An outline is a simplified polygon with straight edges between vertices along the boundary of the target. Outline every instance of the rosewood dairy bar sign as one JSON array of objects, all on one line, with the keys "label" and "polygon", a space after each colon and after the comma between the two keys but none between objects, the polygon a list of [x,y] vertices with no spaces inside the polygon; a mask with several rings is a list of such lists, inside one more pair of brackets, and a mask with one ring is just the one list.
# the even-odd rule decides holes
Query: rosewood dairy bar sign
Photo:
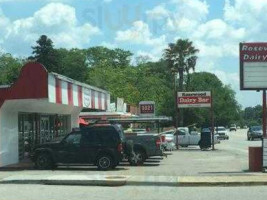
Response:
[{"label": "rosewood dairy bar sign", "polygon": [[250,90],[267,89],[267,43],[241,43],[240,46],[240,88],[246,90]]},{"label": "rosewood dairy bar sign", "polygon": [[178,96],[177,101],[178,108],[182,108],[199,107],[211,107],[211,92],[209,91],[206,91],[202,92],[178,92]]}]

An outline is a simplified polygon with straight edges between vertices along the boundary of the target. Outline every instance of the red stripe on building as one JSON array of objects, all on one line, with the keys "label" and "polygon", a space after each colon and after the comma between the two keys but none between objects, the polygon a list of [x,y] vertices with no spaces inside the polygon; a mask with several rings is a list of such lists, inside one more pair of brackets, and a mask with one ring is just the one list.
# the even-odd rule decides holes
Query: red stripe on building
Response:
[{"label": "red stripe on building", "polygon": [[56,103],[62,104],[62,93],[61,80],[56,78]]},{"label": "red stripe on building", "polygon": [[101,94],[103,93],[99,92],[98,93],[98,109],[102,110],[102,95]]},{"label": "red stripe on building", "polygon": [[69,83],[68,81],[68,104],[72,106],[73,106],[73,92],[72,83]]},{"label": "red stripe on building", "polygon": [[107,104],[108,98],[107,100],[107,95],[108,94],[104,93],[104,97],[105,105],[105,109],[103,110],[107,110]]},{"label": "red stripe on building", "polygon": [[78,86],[78,106],[80,107],[84,106],[82,104],[82,87],[80,86]]},{"label": "red stripe on building", "polygon": [[91,90],[91,103],[92,109],[95,109],[95,91],[93,90]]}]

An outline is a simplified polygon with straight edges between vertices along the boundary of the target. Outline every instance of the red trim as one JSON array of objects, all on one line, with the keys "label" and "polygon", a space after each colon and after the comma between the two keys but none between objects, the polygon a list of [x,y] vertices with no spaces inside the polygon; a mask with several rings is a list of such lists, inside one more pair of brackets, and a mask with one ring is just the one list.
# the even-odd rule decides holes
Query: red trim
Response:
[{"label": "red trim", "polygon": [[82,92],[82,87],[80,86],[78,86],[78,106],[80,107],[84,106],[82,104],[82,95],[83,97]]},{"label": "red trim", "polygon": [[56,79],[56,89],[55,87],[56,91],[56,103],[62,104],[62,91],[61,80],[57,78]]},{"label": "red trim", "polygon": [[93,90],[91,90],[91,103],[92,109],[95,109],[95,91]]},{"label": "red trim", "polygon": [[102,110],[102,99],[101,96],[102,98],[101,94],[103,93],[99,92],[98,93],[98,109]]},{"label": "red trim", "polygon": [[48,73],[44,66],[39,63],[35,63],[31,62],[33,63],[29,63],[22,67],[22,69],[18,79],[17,80],[13,85],[7,88],[0,88],[0,107],[1,107],[5,100],[14,99],[37,99],[48,98]]},{"label": "red trim", "polygon": [[68,81],[68,104],[73,106],[73,92],[72,83],[69,83]]}]

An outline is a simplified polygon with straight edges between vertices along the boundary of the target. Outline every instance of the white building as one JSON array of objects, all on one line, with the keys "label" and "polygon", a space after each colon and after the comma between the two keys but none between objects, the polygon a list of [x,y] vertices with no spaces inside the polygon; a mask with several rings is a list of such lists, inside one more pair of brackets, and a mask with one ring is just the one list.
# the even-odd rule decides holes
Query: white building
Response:
[{"label": "white building", "polygon": [[84,108],[89,108],[95,111],[107,111],[110,103],[110,96],[109,92],[74,80],[55,73],[48,73],[44,66],[38,63],[28,63],[22,68],[21,73],[16,83],[10,86],[0,86],[0,167],[11,164],[17,163],[25,157],[30,150],[36,145],[44,143],[63,136],[68,133],[74,128],[79,126],[78,121],[80,112]]}]

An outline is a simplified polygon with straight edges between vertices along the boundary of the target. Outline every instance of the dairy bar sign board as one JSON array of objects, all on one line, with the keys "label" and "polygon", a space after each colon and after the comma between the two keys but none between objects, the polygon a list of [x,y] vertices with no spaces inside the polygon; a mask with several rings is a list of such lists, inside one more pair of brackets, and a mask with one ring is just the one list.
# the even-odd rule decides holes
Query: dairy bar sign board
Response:
[{"label": "dairy bar sign board", "polygon": [[177,104],[178,108],[184,108],[207,107],[211,107],[212,98],[211,96],[211,92],[209,91],[206,91],[202,92],[178,92],[177,99]]},{"label": "dairy bar sign board", "polygon": [[254,90],[267,89],[267,43],[240,43],[240,89],[243,90]]}]

